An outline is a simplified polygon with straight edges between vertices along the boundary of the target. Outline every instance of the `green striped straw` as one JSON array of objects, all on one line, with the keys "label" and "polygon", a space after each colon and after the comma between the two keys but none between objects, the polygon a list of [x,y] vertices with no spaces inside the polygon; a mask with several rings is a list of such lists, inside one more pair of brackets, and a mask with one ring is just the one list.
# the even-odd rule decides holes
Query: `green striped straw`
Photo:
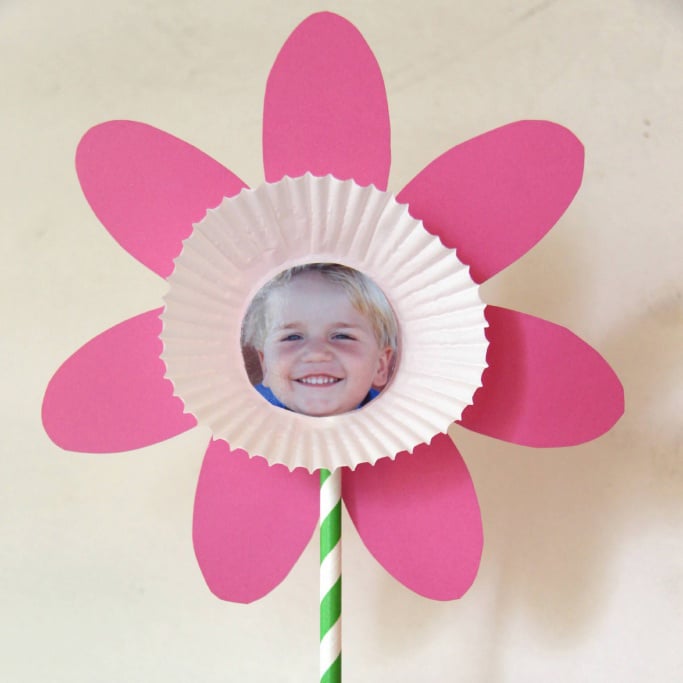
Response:
[{"label": "green striped straw", "polygon": [[325,469],[320,469],[320,679],[321,683],[341,683],[341,467],[331,472]]}]

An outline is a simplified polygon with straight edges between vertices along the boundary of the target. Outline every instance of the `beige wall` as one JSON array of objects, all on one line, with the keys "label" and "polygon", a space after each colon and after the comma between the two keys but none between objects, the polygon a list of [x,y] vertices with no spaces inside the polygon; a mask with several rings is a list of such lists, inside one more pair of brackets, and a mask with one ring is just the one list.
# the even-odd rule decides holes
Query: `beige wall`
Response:
[{"label": "beige wall", "polygon": [[259,681],[314,681],[317,676],[317,550],[313,542],[284,584],[263,601],[247,607],[221,603],[206,590],[193,555],[190,534],[194,487],[208,433],[201,429],[140,452],[110,456],[63,453],[46,438],[39,421],[41,394],[54,369],[83,342],[115,322],[157,305],[165,285],[122,251],[99,225],[80,192],[73,168],[74,149],[84,130],[98,122],[119,117],[145,121],[187,140],[232,168],[252,186],[261,182],[260,119],[264,84],[273,57],[292,28],[312,10],[333,8],[354,22],[371,44],[385,73],[392,118],[393,150],[392,189],[397,190],[433,157],[457,142],[519,118],[549,118],[570,127],[587,145],[585,184],[568,212],[538,247],[483,288],[486,300],[539,315],[568,326],[602,351],[620,375],[627,393],[627,415],[609,435],[582,447],[538,452],[458,431],[453,434],[471,470],[480,497],[487,534],[483,562],[475,587],[459,603],[432,603],[406,591],[373,562],[349,524],[345,535],[345,681],[514,683],[596,681],[672,683],[683,679],[683,579],[681,427],[682,395],[683,111],[683,7],[678,0],[485,0],[481,3],[421,2],[187,1],[4,0],[0,6],[0,266],[2,414],[0,473],[0,679],[9,683],[96,683]]}]

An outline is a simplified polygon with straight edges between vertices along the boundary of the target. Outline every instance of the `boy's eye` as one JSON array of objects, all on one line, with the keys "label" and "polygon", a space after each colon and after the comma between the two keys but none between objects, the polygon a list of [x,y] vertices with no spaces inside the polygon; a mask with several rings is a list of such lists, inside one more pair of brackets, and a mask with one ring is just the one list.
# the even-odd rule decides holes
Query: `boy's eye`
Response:
[{"label": "boy's eye", "polygon": [[291,333],[281,338],[281,341],[285,342],[290,341],[297,341],[302,339],[302,335],[295,333]]},{"label": "boy's eye", "polygon": [[354,340],[355,338],[351,335],[347,333],[335,333],[337,334],[333,335],[333,339],[342,340]]}]

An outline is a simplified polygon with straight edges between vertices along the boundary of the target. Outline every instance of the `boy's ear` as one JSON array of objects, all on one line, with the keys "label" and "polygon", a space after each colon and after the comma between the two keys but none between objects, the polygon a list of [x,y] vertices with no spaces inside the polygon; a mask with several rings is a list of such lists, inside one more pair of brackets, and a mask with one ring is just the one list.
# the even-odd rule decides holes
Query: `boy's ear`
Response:
[{"label": "boy's ear", "polygon": [[381,351],[379,356],[377,369],[372,386],[377,389],[381,389],[387,384],[389,376],[389,371],[391,366],[391,362],[393,354],[391,347],[387,347]]},{"label": "boy's ear", "polygon": [[268,387],[267,376],[267,371],[264,358],[264,353],[260,350],[256,350],[260,365],[261,366],[262,378],[261,384],[266,387]]}]

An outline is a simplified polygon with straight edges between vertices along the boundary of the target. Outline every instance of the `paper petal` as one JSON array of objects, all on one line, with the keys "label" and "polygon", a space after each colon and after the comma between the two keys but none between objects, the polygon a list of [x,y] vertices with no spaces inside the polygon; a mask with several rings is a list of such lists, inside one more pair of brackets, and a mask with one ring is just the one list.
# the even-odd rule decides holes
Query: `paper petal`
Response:
[{"label": "paper petal", "polygon": [[164,132],[145,124],[129,121],[111,121],[91,128],[80,141],[76,156],[76,167],[83,190],[95,214],[119,243],[138,260],[163,277],[169,276],[173,269],[173,259],[180,253],[182,240],[190,234],[193,222],[201,220],[208,209],[216,207],[224,196],[236,195],[245,185],[238,177],[196,148]]},{"label": "paper petal", "polygon": [[331,174],[342,180],[353,179],[360,185],[374,184],[380,189],[386,189],[390,162],[390,133],[388,108],[382,75],[376,60],[362,36],[353,25],[338,15],[325,12],[311,15],[295,29],[279,53],[269,76],[265,95],[263,139],[265,175],[268,182],[274,182],[286,175],[297,177],[309,172],[317,176]]},{"label": "paper petal", "polygon": [[260,457],[250,459],[244,451],[231,451],[225,441],[212,441],[207,449],[198,484],[194,512],[193,532],[195,552],[207,584],[215,595],[224,600],[246,603],[259,599],[276,587],[287,575],[309,541],[316,526],[318,514],[318,478],[300,469],[291,472],[281,465],[270,466]]},{"label": "paper petal", "polygon": [[100,334],[78,350],[58,369],[47,387],[42,409],[43,424],[50,438],[58,445],[68,450],[83,452],[117,452],[135,449],[159,442],[185,431],[197,424],[192,416],[184,414],[181,401],[172,395],[172,383],[164,378],[164,365],[160,359],[161,343],[158,336],[161,329],[160,308],[132,318]]},{"label": "paper petal", "polygon": [[484,371],[482,387],[475,393],[474,404],[465,409],[461,424],[477,432],[522,445],[541,447],[567,446],[579,444],[597,437],[609,429],[624,412],[623,389],[616,375],[604,359],[591,347],[567,329],[544,320],[511,310],[489,306],[485,312],[490,326],[486,332],[490,342],[487,358],[490,367]]},{"label": "paper petal", "polygon": [[476,282],[483,282],[527,252],[558,220],[572,200],[580,186],[583,170],[583,148],[579,140],[567,129],[548,121],[519,121],[494,130],[452,148],[421,171],[397,196],[398,201],[408,203],[412,215],[422,220],[429,231],[440,236],[446,246],[456,248],[459,259],[471,267],[471,275]]},{"label": "paper petal", "polygon": [[382,459],[374,465],[362,464],[354,471],[344,470],[343,493],[347,508],[361,537],[372,554],[395,578],[417,593],[436,600],[450,600],[462,596],[474,581],[480,561],[483,539],[480,512],[471,478],[460,455],[448,436],[442,434],[435,437],[430,444],[418,446],[412,454],[400,453],[394,462]]}]

